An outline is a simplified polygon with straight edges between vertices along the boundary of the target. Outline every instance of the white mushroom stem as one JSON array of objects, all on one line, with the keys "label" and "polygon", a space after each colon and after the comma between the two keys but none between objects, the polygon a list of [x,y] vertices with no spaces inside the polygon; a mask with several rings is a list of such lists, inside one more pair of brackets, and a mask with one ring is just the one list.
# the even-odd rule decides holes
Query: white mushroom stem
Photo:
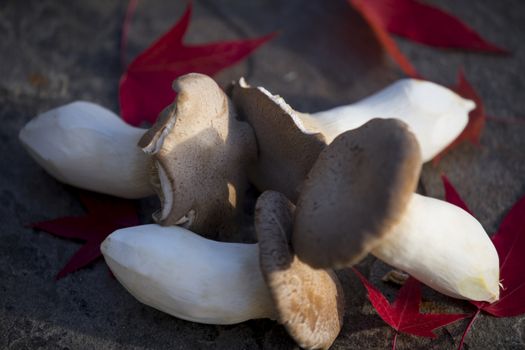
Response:
[{"label": "white mushroom stem", "polygon": [[327,143],[331,143],[334,138],[345,131],[355,129],[375,118],[394,118],[399,119],[406,123],[415,135],[421,147],[422,157],[424,162],[431,160],[459,136],[467,124],[469,112],[475,108],[475,102],[464,99],[451,90],[432,82],[414,79],[402,79],[374,94],[353,104],[338,107],[325,111],[309,114],[298,113],[294,111],[278,96],[273,96],[267,91],[261,88],[263,92],[270,96],[284,109],[289,112],[296,123],[305,132],[319,132],[324,135]]},{"label": "white mushroom stem", "polygon": [[20,140],[32,157],[51,175],[64,183],[85,189],[126,198],[140,198],[155,194],[149,182],[150,160],[136,144],[146,130],[128,125],[112,112],[93,103],[79,101],[62,106],[39,115],[28,123],[19,133]]},{"label": "white mushroom stem", "polygon": [[110,235],[101,245],[101,250],[108,265],[121,284],[142,303],[182,319],[196,322],[212,324],[232,324],[258,318],[276,318],[276,313],[269,292],[259,268],[258,244],[224,243],[206,239],[180,227],[164,227],[157,225],[144,225],[119,230]]},{"label": "white mushroom stem", "polygon": [[464,210],[447,202],[414,194],[402,219],[385,237],[378,246],[372,250],[372,254],[387,263],[410,274],[430,287],[446,295],[457,298],[493,302],[499,299],[499,260],[497,252],[493,244],[479,222]]}]

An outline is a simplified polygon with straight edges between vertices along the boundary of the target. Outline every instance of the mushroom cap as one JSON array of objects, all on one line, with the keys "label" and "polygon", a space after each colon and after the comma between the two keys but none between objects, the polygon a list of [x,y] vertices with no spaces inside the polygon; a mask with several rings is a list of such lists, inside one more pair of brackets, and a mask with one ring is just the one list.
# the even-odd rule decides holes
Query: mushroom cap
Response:
[{"label": "mushroom cap", "polygon": [[209,235],[230,230],[235,224],[237,215],[247,183],[246,165],[256,157],[256,142],[250,124],[236,119],[236,113],[228,98],[215,82],[206,75],[191,73],[178,78],[174,83],[173,87],[178,93],[175,103],[163,111],[158,120],[139,142],[144,151],[151,154],[154,160],[154,167],[152,182],[161,200],[161,210],[153,217],[162,225],[184,224],[186,228],[203,235]]},{"label": "mushroom cap", "polygon": [[263,276],[268,286],[278,314],[278,321],[285,326],[288,332],[301,347],[311,349],[328,349],[339,333],[342,325],[344,310],[344,297],[342,288],[333,271],[325,270],[315,270],[298,259],[293,252],[290,243],[293,222],[294,206],[284,195],[271,191],[265,191],[259,198],[256,205],[255,226],[259,242],[260,265]]},{"label": "mushroom cap", "polygon": [[396,223],[400,221],[417,185],[422,163],[419,145],[415,137],[406,124],[396,119],[373,119],[357,129],[347,131],[335,138],[333,142],[322,151],[304,183],[297,204],[292,241],[295,250],[300,259],[315,268],[342,268],[355,264],[377,245]]},{"label": "mushroom cap", "polygon": [[326,145],[322,134],[310,132],[301,120],[300,114],[292,109],[281,97],[273,95],[262,87],[251,87],[242,79],[231,88],[231,97],[241,116],[253,127],[258,147],[258,160],[249,170],[249,178],[260,191],[269,190],[275,190],[283,193],[294,202],[298,196],[300,186],[322,150]]}]

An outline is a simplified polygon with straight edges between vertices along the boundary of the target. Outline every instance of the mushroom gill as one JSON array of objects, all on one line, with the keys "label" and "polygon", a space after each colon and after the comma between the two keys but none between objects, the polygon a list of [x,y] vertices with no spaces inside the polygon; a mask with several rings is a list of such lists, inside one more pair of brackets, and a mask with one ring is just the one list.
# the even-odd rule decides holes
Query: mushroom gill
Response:
[{"label": "mushroom gill", "polygon": [[238,212],[247,185],[246,166],[255,158],[256,152],[255,140],[250,125],[237,119],[235,109],[221,89],[209,76],[193,73],[178,78],[174,83],[173,88],[178,94],[175,102],[164,110],[157,121],[138,143],[143,151],[152,155],[154,167],[152,174],[152,182],[161,200],[161,210],[153,216],[160,225],[171,225],[184,223],[187,228],[200,234],[208,235],[231,230],[235,225]]}]

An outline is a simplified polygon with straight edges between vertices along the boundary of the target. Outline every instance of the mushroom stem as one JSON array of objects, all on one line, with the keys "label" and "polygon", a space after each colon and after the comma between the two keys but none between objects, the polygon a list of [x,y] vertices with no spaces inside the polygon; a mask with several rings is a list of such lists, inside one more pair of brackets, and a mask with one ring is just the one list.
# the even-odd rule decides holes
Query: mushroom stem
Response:
[{"label": "mushroom stem", "polygon": [[181,227],[164,227],[157,225],[144,225],[115,231],[101,244],[101,250],[108,265],[119,281],[130,293],[143,303],[177,317],[191,321],[210,324],[234,324],[251,319],[264,318],[276,319],[277,315],[273,303],[259,267],[258,244],[224,243],[206,239]]},{"label": "mushroom stem", "polygon": [[497,252],[491,241],[479,222],[467,212],[458,207],[441,200],[414,194],[409,203],[405,213],[400,222],[396,224],[380,243],[371,252],[376,257],[397,268],[405,271],[430,287],[446,295],[457,298],[493,302],[499,299],[499,260]]},{"label": "mushroom stem", "polygon": [[337,107],[329,110],[311,114],[302,114],[305,124],[309,124],[324,135],[328,144],[342,132],[357,128],[374,118],[394,118],[399,119],[406,123],[419,141],[423,161],[429,161],[450,144],[460,134],[467,124],[469,112],[475,108],[475,103],[469,100],[464,99],[449,89],[431,82],[414,79],[402,79],[374,94],[353,104]]},{"label": "mushroom stem", "polygon": [[149,156],[145,155],[136,145],[146,130],[128,125],[112,112],[91,102],[78,101],[54,109],[39,115],[23,127],[19,134],[19,139],[32,157],[52,176],[64,183],[85,189],[126,198],[140,198],[155,194],[149,182],[150,162]]},{"label": "mushroom stem", "polygon": [[342,325],[344,310],[344,295],[339,281],[333,271],[315,270],[298,260],[290,244],[295,206],[281,194],[274,192],[264,192],[257,201],[255,212],[255,228],[259,240],[259,244],[224,243],[206,239],[180,227],[163,227],[156,225],[147,225],[119,230],[110,235],[102,244],[101,249],[106,261],[117,278],[139,301],[177,317],[196,322],[218,324],[232,324],[255,318],[270,318],[278,320],[301,347],[307,349],[328,349],[338,335]]},{"label": "mushroom stem", "polygon": [[[237,107],[246,114],[246,118],[254,127],[259,145],[266,146],[267,142],[256,125],[261,119],[265,123],[275,123],[274,130],[282,126],[284,116],[280,116],[274,121],[266,121],[270,102],[277,105],[288,118],[290,122],[295,123],[295,128],[305,134],[305,141],[296,146],[291,145],[292,151],[302,151],[309,135],[311,144],[315,144],[316,139],[310,135],[320,134],[327,145],[331,143],[335,137],[346,131],[355,129],[375,118],[392,119],[399,119],[406,123],[414,134],[420,145],[423,161],[429,161],[437,155],[459,136],[467,124],[469,112],[475,108],[475,102],[464,99],[451,90],[432,82],[413,79],[403,79],[364,99],[352,104],[336,107],[332,109],[311,114],[301,113],[294,110],[278,95],[273,95],[262,87],[252,88],[241,78],[239,82],[233,89],[233,99]],[[254,89],[258,90],[258,106],[250,108],[244,106],[255,93]],[[276,136],[279,144],[287,144],[286,139],[280,140],[278,132]],[[267,113],[255,114],[259,110]],[[277,161],[279,156],[273,156]]]}]

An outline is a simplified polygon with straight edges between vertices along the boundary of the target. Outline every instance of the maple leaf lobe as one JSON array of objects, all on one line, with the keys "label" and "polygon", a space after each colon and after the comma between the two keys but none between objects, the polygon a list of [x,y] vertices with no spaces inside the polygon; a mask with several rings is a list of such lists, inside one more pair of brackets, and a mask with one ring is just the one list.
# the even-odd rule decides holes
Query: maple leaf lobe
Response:
[{"label": "maple leaf lobe", "polygon": [[423,337],[436,338],[434,330],[466,317],[468,315],[460,314],[423,314],[419,312],[421,300],[421,283],[412,277],[408,279],[400,290],[393,304],[390,304],[383,294],[355,269],[353,269],[368,292],[369,299],[381,318],[395,330],[399,332]]},{"label": "maple leaf lobe", "polygon": [[468,141],[476,146],[480,145],[481,134],[485,125],[486,117],[483,102],[476,91],[466,78],[465,73],[461,70],[459,71],[457,84],[452,89],[458,94],[464,98],[474,101],[476,105],[475,109],[469,113],[467,125],[460,135],[433,159],[433,164],[437,165],[446,154],[463,142]]},{"label": "maple leaf lobe", "polygon": [[167,106],[173,102],[176,94],[172,89],[172,84],[175,79],[185,74],[194,72],[208,75],[212,75],[246,57],[257,48],[274,37],[277,33],[272,33],[259,38],[244,40],[219,42],[202,45],[187,45],[183,43],[183,38],[189,26],[191,14],[191,2],[181,18],[173,27],[133,60],[120,79],[119,88],[119,100],[122,118],[131,125],[140,125],[143,121],[154,122],[161,111]]},{"label": "maple leaf lobe", "polygon": [[[492,303],[475,301],[470,302],[478,308],[496,317],[511,317],[520,315],[525,313],[525,261],[522,256],[525,251],[525,196],[522,196],[512,207],[502,221],[497,231],[491,238],[498,253],[500,264],[500,279],[503,286],[500,291],[500,297],[498,301]],[[445,198],[448,202],[465,208],[468,212],[468,208],[458,192],[443,174],[442,178],[446,194]]]},{"label": "maple leaf lobe", "polygon": [[90,265],[101,256],[100,245],[105,238],[117,229],[127,227],[139,225],[139,220],[134,201],[117,198],[85,191],[79,191],[79,197],[87,212],[85,215],[76,217],[66,217],[30,224],[31,227],[44,231],[59,237],[83,241],[83,246],[75,253],[61,270],[60,270],[54,279],[60,279],[68,274]]}]

